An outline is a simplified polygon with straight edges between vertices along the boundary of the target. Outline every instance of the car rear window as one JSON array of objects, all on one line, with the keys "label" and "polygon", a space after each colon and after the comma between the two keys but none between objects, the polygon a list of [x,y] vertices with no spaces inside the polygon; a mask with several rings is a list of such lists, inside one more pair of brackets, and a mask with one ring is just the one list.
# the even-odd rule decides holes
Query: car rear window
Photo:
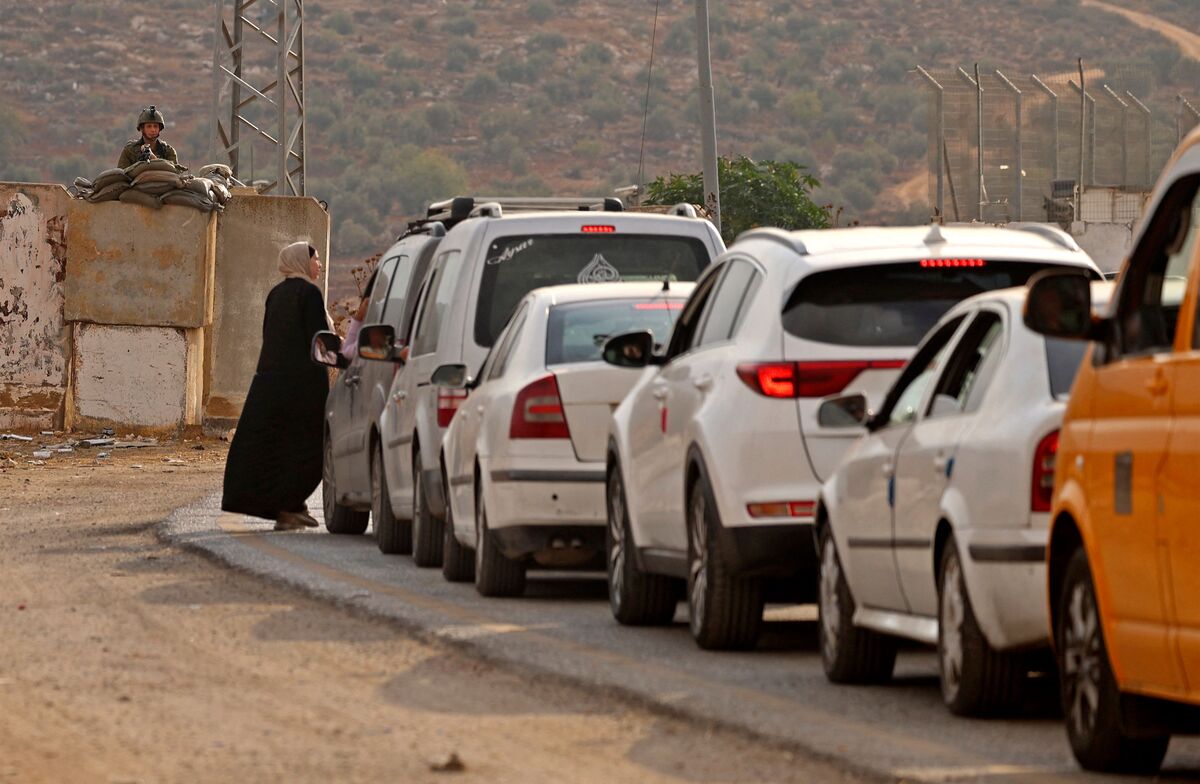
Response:
[{"label": "car rear window", "polygon": [[481,346],[490,347],[522,297],[530,291],[544,286],[574,283],[660,280],[695,281],[710,259],[708,248],[699,238],[656,235],[624,235],[617,233],[529,235],[497,238],[489,246],[480,286],[474,329],[475,342]]},{"label": "car rear window", "polygon": [[813,273],[802,279],[789,298],[782,315],[783,328],[791,335],[811,341],[850,346],[915,346],[940,317],[961,300],[983,292],[1022,285],[1037,271],[1059,265],[1022,262],[965,259],[956,261],[963,266],[933,266],[934,262],[904,262],[843,268]]},{"label": "car rear window", "polygon": [[547,323],[546,365],[600,360],[604,343],[610,337],[631,331],[650,330],[654,336],[656,343],[665,343],[685,303],[684,298],[621,299],[568,303],[551,308]]},{"label": "car rear window", "polygon": [[1087,341],[1061,339],[1047,337],[1045,341],[1047,362],[1051,393],[1054,398],[1064,398],[1068,396],[1088,345]]}]

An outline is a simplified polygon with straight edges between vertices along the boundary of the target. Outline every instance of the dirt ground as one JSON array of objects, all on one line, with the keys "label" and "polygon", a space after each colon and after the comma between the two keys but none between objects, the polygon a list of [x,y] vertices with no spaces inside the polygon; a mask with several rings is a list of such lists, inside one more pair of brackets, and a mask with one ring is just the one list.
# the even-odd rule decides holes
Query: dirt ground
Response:
[{"label": "dirt ground", "polygon": [[582,690],[530,681],[455,652],[416,641],[388,624],[357,617],[159,543],[153,525],[174,509],[219,488],[227,444],[206,439],[140,448],[55,453],[40,463],[30,455],[41,443],[60,443],[63,437],[49,436],[32,443],[0,443],[0,782],[348,781],[613,782],[854,781],[831,766],[728,734],[651,714]]}]

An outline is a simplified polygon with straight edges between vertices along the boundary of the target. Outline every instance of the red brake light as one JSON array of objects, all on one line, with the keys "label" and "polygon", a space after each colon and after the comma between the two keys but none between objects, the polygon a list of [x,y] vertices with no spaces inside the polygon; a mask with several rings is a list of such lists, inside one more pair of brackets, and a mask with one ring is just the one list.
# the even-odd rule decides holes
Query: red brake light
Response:
[{"label": "red brake light", "polygon": [[615,233],[616,229],[614,225],[583,225],[581,228],[581,232],[586,233]]},{"label": "red brake light", "polygon": [[551,374],[528,385],[519,392],[514,403],[510,425],[510,438],[569,438],[570,434],[555,376]]},{"label": "red brake light", "polygon": [[776,517],[810,518],[815,516],[816,502],[812,500],[803,500],[799,501],[779,501],[747,504],[747,512],[751,518]]},{"label": "red brake light", "polygon": [[449,426],[456,411],[468,395],[468,390],[439,388],[437,400],[437,417],[439,427],[444,428]]},{"label": "red brake light", "polygon": [[900,369],[906,364],[906,360],[861,360],[857,361],[838,361],[743,363],[738,366],[737,372],[742,381],[755,391],[767,397],[786,398],[803,398],[824,397],[841,392],[864,370]]},{"label": "red brake light", "polygon": [[920,266],[924,268],[977,268],[986,266],[987,262],[983,259],[924,259],[920,261]]},{"label": "red brake light", "polygon": [[1056,462],[1059,440],[1059,431],[1056,430],[1044,437],[1039,443],[1035,451],[1033,463],[1031,490],[1031,512],[1050,512],[1053,492]]}]

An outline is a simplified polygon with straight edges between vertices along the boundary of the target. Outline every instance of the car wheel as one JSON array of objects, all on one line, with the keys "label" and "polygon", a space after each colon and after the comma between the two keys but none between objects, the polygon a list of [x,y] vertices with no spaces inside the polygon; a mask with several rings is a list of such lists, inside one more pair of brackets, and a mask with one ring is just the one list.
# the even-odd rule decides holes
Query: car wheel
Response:
[{"label": "car wheel", "polygon": [[371,494],[372,502],[371,513],[377,545],[381,552],[387,554],[406,554],[412,551],[411,521],[398,520],[393,514],[386,475],[383,464],[382,445],[377,443],[372,451],[371,462]]},{"label": "car wheel", "polygon": [[615,466],[609,471],[606,488],[607,521],[606,542],[608,595],[613,616],[620,623],[626,625],[662,625],[672,622],[677,604],[676,581],[669,577],[645,573],[638,568],[633,550],[635,546],[628,517],[626,500],[620,468]]},{"label": "car wheel", "polygon": [[505,557],[488,531],[486,509],[481,487],[477,483],[476,490],[476,534],[475,561],[475,587],[482,596],[491,597],[509,597],[523,595],[526,579],[526,565]]},{"label": "car wheel", "polygon": [[941,561],[939,585],[939,618],[938,651],[941,689],[944,703],[956,715],[992,715],[1012,712],[1022,704],[1028,677],[1027,658],[1019,654],[999,652],[992,648],[978,625],[966,588],[960,558],[955,541],[951,538],[946,544]]},{"label": "car wheel", "polygon": [[826,525],[821,532],[820,549],[820,570],[818,583],[820,648],[825,672],[830,681],[841,683],[879,683],[889,681],[893,672],[898,645],[895,639],[870,630],[858,628],[853,625],[854,602],[842,570],[835,543],[829,529]]},{"label": "car wheel", "polygon": [[758,640],[764,605],[761,579],[738,577],[730,574],[719,548],[717,534],[721,525],[712,495],[704,480],[698,479],[691,488],[687,512],[689,539],[688,603],[690,631],[697,644],[703,649],[752,649]]},{"label": "car wheel", "polygon": [[1159,770],[1171,736],[1161,735],[1132,737],[1122,728],[1120,718],[1120,694],[1107,656],[1100,616],[1085,550],[1080,547],[1071,558],[1057,604],[1056,638],[1059,661],[1061,693],[1069,743],[1079,764],[1086,769],[1106,772],[1149,773]]},{"label": "car wheel", "polygon": [[442,572],[445,579],[450,582],[463,582],[472,580],[474,576],[474,555],[472,551],[459,543],[454,532],[454,522],[448,478],[443,464],[443,488],[446,501],[446,513],[443,525],[443,537]]},{"label": "car wheel", "polygon": [[324,438],[322,481],[323,512],[326,527],[329,532],[335,534],[360,535],[366,531],[369,521],[369,511],[358,511],[338,503],[334,472],[333,444],[327,431]]},{"label": "car wheel", "polygon": [[412,553],[416,565],[422,567],[435,567],[440,566],[442,558],[443,535],[441,523],[430,513],[424,491],[422,478],[423,468],[419,447],[418,446],[413,462],[413,492]]}]

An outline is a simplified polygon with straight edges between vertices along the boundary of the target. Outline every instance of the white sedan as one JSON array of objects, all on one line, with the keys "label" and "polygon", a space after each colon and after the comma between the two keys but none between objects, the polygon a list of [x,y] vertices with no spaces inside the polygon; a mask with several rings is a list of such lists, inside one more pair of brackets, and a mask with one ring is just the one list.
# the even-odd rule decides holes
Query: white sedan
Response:
[{"label": "white sedan", "polygon": [[[937,645],[943,699],[953,713],[975,715],[1003,712],[1019,707],[1034,660],[1027,654],[1048,645],[1044,562],[1058,438],[1065,402],[1085,348],[1084,344],[1044,338],[1023,325],[1024,287],[979,295],[952,308],[930,332],[878,411],[867,420],[868,433],[855,444],[823,488],[818,511],[820,638],[825,671],[833,682],[872,682],[890,678],[900,637]],[[827,400],[818,413],[827,425],[856,426],[868,416],[861,394]],[[1097,298],[1106,301],[1112,284],[1095,284]]]},{"label": "white sedan", "polygon": [[444,387],[468,389],[469,397],[459,407],[444,437],[442,456],[448,511],[444,537],[443,574],[450,581],[474,579],[477,590],[484,596],[511,596],[523,593],[527,566],[602,568],[606,519],[604,494],[606,441],[611,414],[642,372],[602,362],[601,350],[609,336],[646,329],[664,343],[694,284],[653,282],[558,285],[536,290],[523,298],[475,379],[468,379],[465,365],[449,365],[436,369],[432,382]]}]

